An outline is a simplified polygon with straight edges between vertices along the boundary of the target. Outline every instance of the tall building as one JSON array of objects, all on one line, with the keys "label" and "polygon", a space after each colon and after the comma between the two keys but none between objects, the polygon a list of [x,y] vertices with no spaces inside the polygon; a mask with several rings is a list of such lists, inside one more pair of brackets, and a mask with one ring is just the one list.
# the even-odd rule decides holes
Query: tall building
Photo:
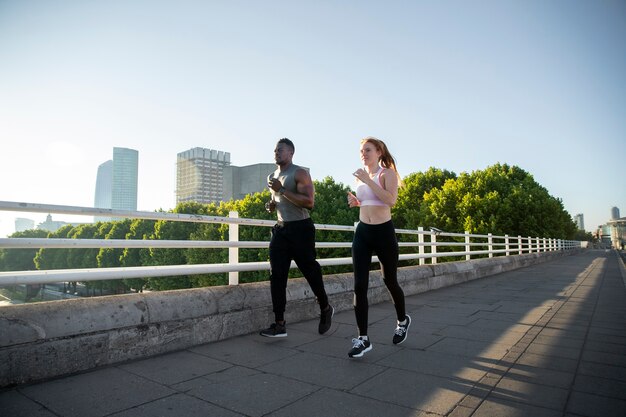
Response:
[{"label": "tall building", "polygon": [[223,200],[224,192],[224,172],[226,168],[230,166],[230,153],[204,148],[196,147],[177,154],[176,200],[176,203],[192,201],[203,203],[218,203]]},{"label": "tall building", "polygon": [[[95,192],[94,205],[95,208],[102,208],[111,209],[112,184],[113,160],[108,160],[98,167]],[[95,217],[94,222],[103,221],[109,221],[110,217]]]},{"label": "tall building", "polygon": [[267,176],[276,169],[276,163],[260,163],[241,167],[233,166],[228,167],[224,172],[224,189],[223,200],[227,201],[231,199],[236,200],[241,200],[247,195],[262,191],[267,188]]},{"label": "tall building", "polygon": [[260,163],[241,167],[230,165],[230,153],[197,147],[177,154],[177,178],[176,199],[177,203],[189,201],[204,203],[217,203],[224,201],[243,199],[247,195],[262,191],[267,188],[267,176],[276,169],[275,163]]},{"label": "tall building", "polygon": [[575,222],[579,230],[585,230],[584,225],[584,215],[580,213],[575,215]]},{"label": "tall building", "polygon": [[35,228],[34,221],[34,220],[26,218],[15,218],[15,231],[18,232],[22,232],[27,230],[31,230]]},{"label": "tall building", "polygon": [[138,151],[131,149],[114,147],[113,152],[113,163],[111,193],[111,208],[118,210],[126,210],[137,211],[138,167]]},{"label": "tall building", "polygon": [[[94,205],[95,208],[102,208],[120,210],[128,210],[133,211],[137,210],[138,168],[138,151],[132,149],[113,147],[113,159],[102,163],[98,168]],[[95,217],[94,221],[108,221],[113,220],[109,217]]]},{"label": "tall building", "polygon": [[620,218],[620,212],[619,208],[614,206],[614,207],[611,208],[611,220],[616,220]]}]

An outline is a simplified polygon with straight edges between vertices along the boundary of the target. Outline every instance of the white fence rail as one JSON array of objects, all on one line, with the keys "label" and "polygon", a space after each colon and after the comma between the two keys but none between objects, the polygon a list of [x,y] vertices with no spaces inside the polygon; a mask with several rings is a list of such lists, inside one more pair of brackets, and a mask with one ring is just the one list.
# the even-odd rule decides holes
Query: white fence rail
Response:
[{"label": "white fence rail", "polygon": [[[0,248],[8,249],[61,248],[229,248],[229,262],[224,264],[173,265],[163,266],[53,270],[0,272],[0,286],[123,279],[218,273],[229,272],[229,285],[238,285],[238,272],[249,271],[270,270],[269,262],[239,262],[239,248],[269,248],[269,241],[239,241],[239,225],[269,227],[274,225],[276,221],[239,218],[237,212],[231,212],[229,217],[156,212],[130,211],[81,207],[0,201],[0,211],[32,212],[172,221],[229,224],[229,241],[169,240],[70,239],[12,238],[0,238]],[[402,253],[399,260],[419,260],[419,264],[425,264],[428,258],[433,264],[443,257],[464,257],[468,261],[472,256],[485,255],[492,256],[575,249],[581,247],[581,242],[549,238],[535,237],[483,235],[466,233],[449,233],[433,228],[427,231],[420,227],[416,230],[396,229],[397,234],[417,235],[418,242],[399,242],[399,247],[416,247],[416,253]],[[322,266],[349,265],[352,261],[351,257],[317,259]],[[354,231],[356,226],[316,224],[317,230]],[[351,242],[316,242],[316,248],[351,248]],[[463,249],[456,251],[438,251],[440,247]],[[374,257],[373,262],[379,261]]]}]

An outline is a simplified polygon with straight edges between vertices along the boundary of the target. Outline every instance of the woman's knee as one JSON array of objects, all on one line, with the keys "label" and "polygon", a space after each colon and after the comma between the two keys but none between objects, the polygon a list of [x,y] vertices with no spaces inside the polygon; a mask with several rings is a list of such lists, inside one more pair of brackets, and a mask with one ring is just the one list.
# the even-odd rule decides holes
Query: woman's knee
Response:
[{"label": "woman's knee", "polygon": [[400,289],[401,288],[397,280],[396,276],[392,277],[384,277],[383,281],[386,287],[390,290]]}]

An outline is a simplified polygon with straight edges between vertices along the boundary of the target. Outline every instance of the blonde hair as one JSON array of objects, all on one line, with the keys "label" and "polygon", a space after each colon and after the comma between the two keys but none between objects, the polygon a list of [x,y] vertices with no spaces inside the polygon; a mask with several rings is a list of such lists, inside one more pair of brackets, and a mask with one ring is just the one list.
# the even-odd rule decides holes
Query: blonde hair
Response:
[{"label": "blonde hair", "polygon": [[371,143],[381,154],[379,162],[383,168],[392,169],[395,171],[398,181],[399,186],[402,186],[402,183],[400,175],[397,169],[395,158],[393,157],[385,143],[381,140],[371,136],[365,138],[361,140],[361,145],[367,142]]}]

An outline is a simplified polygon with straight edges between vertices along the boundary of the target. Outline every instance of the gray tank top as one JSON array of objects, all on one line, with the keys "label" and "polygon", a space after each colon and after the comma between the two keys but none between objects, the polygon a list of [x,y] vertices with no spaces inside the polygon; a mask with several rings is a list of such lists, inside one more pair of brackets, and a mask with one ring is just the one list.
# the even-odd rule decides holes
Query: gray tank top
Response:
[{"label": "gray tank top", "polygon": [[[276,208],[278,220],[285,222],[303,220],[310,217],[308,209],[296,205],[283,196],[271,190],[273,197],[276,202]],[[293,164],[286,170],[281,173],[279,168],[268,176],[268,181],[272,178],[276,178],[281,181],[286,190],[295,193],[297,190],[295,178],[296,171],[299,169],[305,169]]]}]

